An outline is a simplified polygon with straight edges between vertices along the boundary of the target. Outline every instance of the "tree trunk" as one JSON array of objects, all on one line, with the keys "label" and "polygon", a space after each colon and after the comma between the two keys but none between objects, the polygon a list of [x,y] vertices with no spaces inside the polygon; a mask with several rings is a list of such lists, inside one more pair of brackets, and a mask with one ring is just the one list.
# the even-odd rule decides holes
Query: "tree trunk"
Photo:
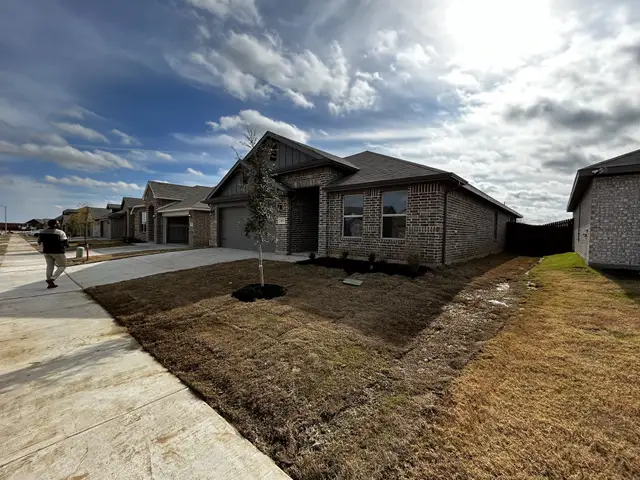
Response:
[{"label": "tree trunk", "polygon": [[264,278],[263,263],[263,259],[262,242],[258,242],[259,250],[259,264],[260,282],[262,287],[264,287]]}]

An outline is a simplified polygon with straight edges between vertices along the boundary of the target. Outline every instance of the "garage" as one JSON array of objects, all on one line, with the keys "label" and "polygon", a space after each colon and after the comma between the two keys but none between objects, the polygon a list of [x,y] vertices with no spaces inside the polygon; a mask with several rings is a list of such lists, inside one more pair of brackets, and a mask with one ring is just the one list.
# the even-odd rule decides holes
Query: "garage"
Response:
[{"label": "garage", "polygon": [[180,217],[166,217],[166,243],[172,243],[189,244],[189,216],[182,216]]},{"label": "garage", "polygon": [[[223,207],[219,208],[219,221],[220,233],[219,235],[221,247],[248,250],[258,250],[257,245],[250,239],[244,235],[244,227],[248,213],[246,207],[240,206],[238,207]],[[274,241],[267,244],[263,244],[263,251],[268,252],[275,252],[276,245]],[[275,226],[273,226],[271,233],[275,238]]]}]

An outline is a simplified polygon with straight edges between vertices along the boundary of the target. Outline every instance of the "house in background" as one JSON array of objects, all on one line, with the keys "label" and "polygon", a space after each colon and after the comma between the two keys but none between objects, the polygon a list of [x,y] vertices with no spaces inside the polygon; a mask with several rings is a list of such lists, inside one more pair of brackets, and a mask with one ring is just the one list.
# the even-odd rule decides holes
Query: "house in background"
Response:
[{"label": "house in background", "polygon": [[145,208],[135,208],[135,236],[139,238],[145,236],[147,241],[160,244],[165,243],[183,243],[193,247],[208,246],[210,230],[210,208],[202,202],[212,191],[214,187],[200,186],[186,186],[153,181],[148,181],[143,197]]},{"label": "house in background", "polygon": [[133,211],[134,207],[141,207],[145,205],[143,200],[141,198],[123,197],[121,204],[117,205],[114,212],[108,215],[108,218],[110,222],[110,238],[115,239],[130,238],[135,237],[135,212]]},{"label": "house in background", "polygon": [[[73,214],[77,213],[79,209],[65,209],[60,217],[57,218],[61,225],[61,229],[69,236],[78,236],[82,235],[82,232],[78,232],[76,228],[74,228],[70,221]],[[105,208],[89,207],[91,211],[91,215],[94,220],[93,228],[90,228],[89,234],[95,237],[96,228],[95,223],[96,219],[104,219],[112,211]]]},{"label": "house in background", "polygon": [[31,219],[25,223],[22,227],[22,229],[27,230],[39,230],[47,227],[47,223],[49,219],[43,218],[39,219]]},{"label": "house in background", "polygon": [[108,204],[106,209],[99,208],[101,209],[91,207],[93,220],[94,220],[92,232],[92,236],[102,238],[122,238],[122,236],[118,237],[112,236],[111,227],[111,220],[108,216],[120,209],[120,204],[113,204]]},{"label": "house in background", "polygon": [[567,208],[568,212],[573,212],[574,224],[574,250],[591,266],[603,268],[625,268],[640,269],[640,149],[605,161],[588,166],[577,171]]},{"label": "house in background", "polygon": [[[502,251],[505,244],[506,224],[521,218],[520,214],[475,188],[462,178],[452,173],[368,151],[342,158],[267,131],[257,146],[269,141],[275,177],[281,193],[276,224],[272,232],[277,239],[276,243],[266,246],[265,250],[281,253],[317,252],[321,255],[339,256],[345,250],[353,257],[366,257],[373,252],[380,258],[395,261],[406,261],[409,255],[418,254],[424,264],[433,265],[458,262]],[[242,159],[235,164],[206,200],[212,211],[210,245],[230,248],[255,249],[253,242],[243,235],[243,226],[247,216],[246,165]]]}]

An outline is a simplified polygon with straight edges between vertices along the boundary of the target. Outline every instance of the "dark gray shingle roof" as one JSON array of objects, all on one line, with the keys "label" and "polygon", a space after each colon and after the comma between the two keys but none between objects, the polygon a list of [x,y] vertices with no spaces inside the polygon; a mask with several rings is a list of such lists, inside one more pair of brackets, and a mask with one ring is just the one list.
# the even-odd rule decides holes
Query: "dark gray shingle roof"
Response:
[{"label": "dark gray shingle roof", "polygon": [[578,207],[594,176],[609,175],[615,175],[635,173],[640,173],[640,150],[636,150],[601,162],[599,162],[577,170],[574,182],[567,206],[567,210],[571,212],[575,211]]},{"label": "dark gray shingle roof", "polygon": [[189,193],[189,189],[193,187],[168,183],[153,181],[149,181],[148,184],[153,192],[155,198],[166,199],[180,201],[185,199]]},{"label": "dark gray shingle roof", "polygon": [[200,186],[195,186],[191,187],[184,187],[190,189],[186,194],[183,200],[165,206],[158,209],[158,212],[169,210],[188,209],[198,208],[209,209],[208,205],[201,203],[212,191],[214,187]]},{"label": "dark gray shingle roof", "polygon": [[140,198],[128,197],[123,197],[122,204],[122,208],[125,209],[144,204],[144,200]]},{"label": "dark gray shingle roof", "polygon": [[395,179],[403,179],[448,173],[444,171],[434,168],[381,154],[369,151],[366,151],[344,158],[360,170],[347,177],[340,179],[330,185],[332,187],[356,185],[386,181],[391,181]]}]

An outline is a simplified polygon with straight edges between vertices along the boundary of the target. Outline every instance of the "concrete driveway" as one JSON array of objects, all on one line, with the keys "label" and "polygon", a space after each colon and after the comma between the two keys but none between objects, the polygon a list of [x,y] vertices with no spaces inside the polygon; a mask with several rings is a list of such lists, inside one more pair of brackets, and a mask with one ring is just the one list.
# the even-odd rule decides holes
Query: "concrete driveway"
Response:
[{"label": "concrete driveway", "polygon": [[[183,249],[187,247],[187,245],[181,244],[164,244],[142,243],[138,243],[120,247],[100,248],[90,248],[90,256],[98,255],[121,253],[143,252],[153,250],[165,250],[169,251],[177,249]],[[77,255],[75,248],[67,251],[65,256],[68,258],[73,258]]]},{"label": "concrete driveway", "polygon": [[[148,478],[177,479],[284,479],[288,478],[272,461],[236,432],[234,428],[142,349],[126,330],[115,323],[109,314],[83,292],[78,284],[64,274],[59,280],[59,289],[45,290],[43,257],[22,239],[14,235],[0,269],[0,343],[2,347],[0,372],[0,478],[33,479],[92,478],[144,479]],[[140,275],[128,269],[130,259],[78,267],[73,274],[88,284],[98,284],[99,280],[116,281]],[[211,257],[188,256],[148,263],[144,273],[152,274],[205,260],[215,263]],[[159,256],[196,252],[165,253]],[[109,266],[123,261],[118,269]],[[217,262],[229,256],[217,255]]]}]

